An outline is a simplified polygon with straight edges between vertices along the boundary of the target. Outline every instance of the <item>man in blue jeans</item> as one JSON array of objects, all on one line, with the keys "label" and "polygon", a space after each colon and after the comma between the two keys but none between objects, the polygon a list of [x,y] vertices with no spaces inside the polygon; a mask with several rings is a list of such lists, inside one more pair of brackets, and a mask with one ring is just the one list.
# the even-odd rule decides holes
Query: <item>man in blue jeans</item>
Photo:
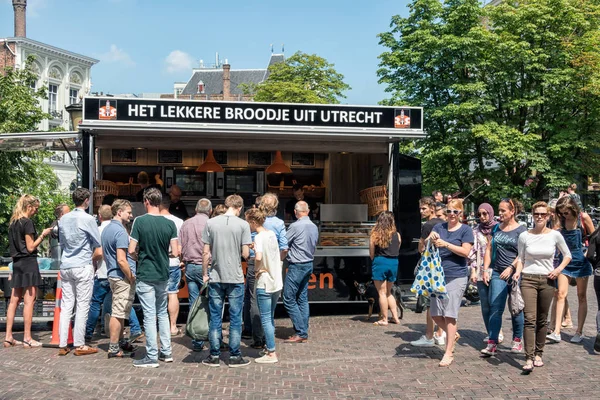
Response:
[{"label": "man in blue jeans", "polygon": [[287,232],[288,246],[289,250],[287,256],[288,263],[283,292],[283,303],[292,321],[295,333],[284,342],[288,343],[304,343],[308,340],[309,317],[308,292],[308,282],[313,270],[314,254],[318,238],[318,228],[309,218],[309,207],[307,203],[299,200],[294,207],[294,211],[297,221],[290,225]]},{"label": "man in blue jeans", "polygon": [[[212,211],[212,205],[210,200],[203,198],[198,201],[195,209],[196,215],[183,223],[180,232],[180,241],[182,250],[181,255],[181,259],[185,266],[185,274],[188,290],[188,298],[190,311],[198,296],[203,283],[202,270],[204,242],[202,240],[202,233]],[[204,346],[204,341],[198,341],[192,340],[193,351],[201,352]]]},{"label": "man in blue jeans", "polygon": [[[240,351],[244,289],[244,277],[240,258],[249,259],[249,246],[252,242],[249,223],[238,217],[243,207],[243,199],[237,195],[229,195],[225,201],[225,206],[229,208],[226,213],[218,216],[207,221],[202,237],[204,243],[203,260],[203,282],[209,282],[208,288],[210,320],[209,332],[210,354],[202,363],[210,367],[220,367],[220,348],[222,340],[222,313],[225,297],[229,299],[230,325],[229,345],[230,349],[229,367],[235,368],[248,365],[249,361],[244,359]],[[208,265],[212,257],[212,263],[209,277]]]},{"label": "man in blue jeans", "polygon": [[[169,248],[173,257],[179,257],[179,245],[176,226],[172,221],[160,215],[159,206],[162,200],[162,193],[157,188],[149,188],[144,191],[143,198],[147,214],[137,217],[134,221],[128,251],[131,256],[137,255],[138,260],[136,268],[136,292],[142,306],[146,336],[146,356],[133,362],[134,367],[155,368],[159,366],[158,361],[173,362],[171,343],[170,324],[167,309],[167,288],[169,276]],[[157,343],[157,334],[159,335],[161,348],[159,353]],[[157,331],[157,318],[158,320],[158,334]],[[139,246],[139,252],[135,249]]]}]

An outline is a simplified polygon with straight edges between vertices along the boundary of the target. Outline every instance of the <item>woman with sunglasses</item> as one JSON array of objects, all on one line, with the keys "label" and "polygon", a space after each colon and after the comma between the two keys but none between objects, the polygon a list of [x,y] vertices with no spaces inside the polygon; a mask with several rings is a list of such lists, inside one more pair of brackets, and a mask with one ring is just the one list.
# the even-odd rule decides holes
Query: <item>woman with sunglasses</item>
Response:
[{"label": "woman with sunglasses", "polygon": [[[558,290],[556,302],[556,316],[562,316],[565,300],[568,293],[569,279],[572,278],[576,279],[578,302],[578,325],[576,333],[571,339],[571,343],[579,343],[584,339],[583,328],[587,314],[587,290],[588,280],[592,273],[592,267],[589,261],[585,258],[583,249],[584,231],[591,234],[594,228],[589,215],[582,213],[576,201],[570,196],[564,196],[557,201],[556,209],[561,225],[560,231],[571,253],[572,258],[558,277]],[[548,335],[548,339],[556,343],[561,342],[561,318],[556,318],[554,332]]]},{"label": "woman with sunglasses", "polygon": [[[515,217],[520,210],[520,204],[507,198],[501,200],[498,207],[500,223],[492,229],[490,246],[486,249],[484,264],[483,281],[488,287],[489,316],[488,326],[489,339],[486,348],[482,349],[481,353],[486,356],[492,356],[496,354],[500,331],[502,327],[502,318],[506,305],[508,293],[510,289],[508,282],[516,267],[518,252],[518,238],[527,229],[516,221]],[[523,311],[512,317],[513,337],[511,352],[522,353],[523,346],[522,342],[523,326]],[[491,268],[491,279],[489,274]]]},{"label": "woman with sunglasses", "polygon": [[[530,372],[536,367],[540,367],[544,365],[542,358],[546,337],[548,314],[554,293],[554,281],[561,273],[571,259],[571,254],[563,237],[558,231],[548,228],[547,223],[549,216],[548,205],[544,202],[538,202],[533,205],[534,228],[520,235],[518,247],[519,259],[513,279],[517,281],[521,279],[520,285],[525,306],[524,311],[525,320],[524,329],[524,339],[526,358],[526,363],[523,367],[523,371]],[[554,268],[554,258],[557,248],[563,256],[560,264]]]},{"label": "woman with sunglasses", "polygon": [[[487,345],[489,338],[489,315],[490,309],[488,285],[483,282],[483,270],[485,254],[491,238],[491,234],[493,229],[497,224],[494,218],[494,211],[492,206],[487,203],[482,203],[478,208],[477,214],[479,219],[479,224],[473,229],[473,233],[475,241],[469,256],[470,276],[472,283],[477,285],[477,287],[481,302],[481,309],[487,335],[484,340]],[[503,336],[500,330],[499,338],[499,342],[503,342]]]},{"label": "woman with sunglasses", "polygon": [[446,344],[445,353],[439,365],[441,367],[447,367],[452,364],[454,358],[453,354],[456,341],[461,337],[457,332],[456,322],[462,298],[467,285],[468,268],[467,263],[469,254],[474,242],[473,231],[468,225],[462,224],[460,215],[463,211],[463,202],[459,199],[452,199],[448,204],[446,212],[447,222],[436,225],[428,238],[438,248],[442,266],[445,276],[447,294],[442,297],[432,297],[430,308],[431,315],[435,323],[446,332]]}]

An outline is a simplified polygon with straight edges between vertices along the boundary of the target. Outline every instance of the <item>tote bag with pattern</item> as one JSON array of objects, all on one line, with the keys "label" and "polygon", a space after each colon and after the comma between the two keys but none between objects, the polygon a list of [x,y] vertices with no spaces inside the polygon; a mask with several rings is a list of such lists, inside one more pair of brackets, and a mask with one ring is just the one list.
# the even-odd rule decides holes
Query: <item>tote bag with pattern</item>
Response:
[{"label": "tote bag with pattern", "polygon": [[411,292],[420,295],[443,298],[447,293],[444,271],[441,265],[441,259],[439,255],[439,250],[428,240],[426,243],[426,247],[421,257],[418,267],[415,279],[411,288]]}]

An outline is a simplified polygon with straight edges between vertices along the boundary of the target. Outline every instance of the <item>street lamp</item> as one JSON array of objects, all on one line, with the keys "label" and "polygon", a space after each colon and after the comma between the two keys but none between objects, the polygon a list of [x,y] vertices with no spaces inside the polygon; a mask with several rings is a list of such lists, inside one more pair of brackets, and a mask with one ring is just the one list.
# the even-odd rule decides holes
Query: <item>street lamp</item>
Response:
[{"label": "street lamp", "polygon": [[65,110],[69,113],[70,119],[70,129],[73,131],[78,131],[78,126],[82,120],[82,104],[80,101],[79,103],[75,103],[68,106],[65,106]]}]

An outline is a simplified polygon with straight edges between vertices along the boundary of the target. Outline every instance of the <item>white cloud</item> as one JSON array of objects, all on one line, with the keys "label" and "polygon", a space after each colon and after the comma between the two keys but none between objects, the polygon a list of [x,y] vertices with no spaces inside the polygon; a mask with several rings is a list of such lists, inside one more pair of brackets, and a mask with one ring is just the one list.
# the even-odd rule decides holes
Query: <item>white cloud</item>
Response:
[{"label": "white cloud", "polygon": [[131,58],[123,49],[118,48],[116,44],[111,44],[110,49],[108,52],[98,55],[99,59],[103,62],[110,63],[118,63],[128,67],[132,67],[135,66],[135,62]]},{"label": "white cloud", "polygon": [[174,73],[184,71],[191,71],[192,68],[195,61],[193,57],[187,53],[179,50],[174,50],[166,57],[165,61],[166,65],[166,69],[168,73]]}]

